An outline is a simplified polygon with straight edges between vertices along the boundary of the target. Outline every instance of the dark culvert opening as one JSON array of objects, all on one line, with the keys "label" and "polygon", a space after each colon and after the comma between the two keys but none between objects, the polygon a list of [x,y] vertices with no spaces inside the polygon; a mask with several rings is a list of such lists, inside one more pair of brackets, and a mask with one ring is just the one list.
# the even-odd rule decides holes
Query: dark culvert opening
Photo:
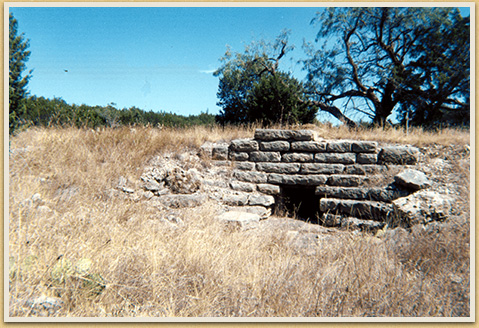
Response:
[{"label": "dark culvert opening", "polygon": [[309,222],[319,224],[321,215],[319,207],[320,196],[315,195],[315,187],[299,186],[281,185],[281,190],[277,204],[276,203],[275,213],[303,220]]}]

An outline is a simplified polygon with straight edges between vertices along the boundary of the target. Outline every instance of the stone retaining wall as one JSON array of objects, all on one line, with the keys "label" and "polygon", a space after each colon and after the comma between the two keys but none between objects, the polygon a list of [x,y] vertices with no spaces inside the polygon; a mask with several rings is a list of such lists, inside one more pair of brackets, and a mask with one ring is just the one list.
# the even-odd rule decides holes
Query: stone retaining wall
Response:
[{"label": "stone retaining wall", "polygon": [[403,169],[417,163],[420,152],[417,148],[410,146],[388,146],[380,147],[377,142],[349,140],[325,140],[317,137],[312,130],[287,130],[257,129],[253,139],[237,139],[228,144],[218,144],[213,147],[211,153],[213,161],[231,162],[234,168],[233,179],[229,187],[238,192],[224,201],[236,206],[262,206],[273,208],[280,200],[284,189],[290,186],[301,186],[309,190],[313,189],[315,194],[319,199],[319,204],[309,206],[317,206],[322,217],[321,221],[326,224],[331,221],[331,215],[350,216],[361,219],[381,221],[390,220],[394,213],[392,201],[398,198],[407,196],[418,189],[395,175]]}]

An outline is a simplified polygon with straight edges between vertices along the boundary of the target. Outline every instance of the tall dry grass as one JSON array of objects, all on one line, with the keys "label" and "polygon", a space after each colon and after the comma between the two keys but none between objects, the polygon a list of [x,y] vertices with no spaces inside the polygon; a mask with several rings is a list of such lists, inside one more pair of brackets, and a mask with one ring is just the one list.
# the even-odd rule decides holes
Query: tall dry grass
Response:
[{"label": "tall dry grass", "polygon": [[[318,241],[313,253],[303,252],[290,243],[287,231],[278,229],[247,233],[228,230],[214,219],[215,203],[207,203],[200,207],[187,209],[182,214],[183,225],[170,225],[163,220],[169,213],[126,198],[114,197],[107,191],[117,185],[120,175],[137,181],[149,159],[162,152],[178,152],[199,147],[203,142],[253,136],[253,129],[218,128],[166,129],[136,127],[93,131],[88,129],[30,129],[11,139],[9,162],[9,226],[8,243],[11,268],[9,272],[9,317],[45,315],[28,305],[28,300],[43,295],[61,298],[63,305],[59,311],[48,313],[53,316],[84,317],[215,317],[238,316],[272,317],[413,316],[469,316],[469,253],[469,240],[468,185],[464,186],[460,213],[439,233],[418,230],[411,233],[400,231],[384,231],[377,236],[339,232]],[[80,264],[86,261],[91,264],[88,277],[67,269],[56,275],[65,263]],[[391,141],[391,133],[377,130],[347,137]],[[314,128],[324,132],[324,137],[344,137],[344,130],[321,126]],[[466,133],[449,134],[458,143],[468,143]],[[463,165],[456,168],[468,184],[469,169]],[[405,142],[428,139],[417,132],[417,136],[402,137]]]}]

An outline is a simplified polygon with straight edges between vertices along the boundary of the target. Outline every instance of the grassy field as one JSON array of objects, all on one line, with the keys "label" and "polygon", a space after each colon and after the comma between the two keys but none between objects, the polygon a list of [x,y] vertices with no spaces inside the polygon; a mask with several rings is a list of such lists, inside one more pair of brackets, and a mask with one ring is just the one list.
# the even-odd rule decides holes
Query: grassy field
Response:
[{"label": "grassy field", "polygon": [[[290,244],[284,231],[266,231],[255,234],[228,230],[213,217],[215,203],[206,203],[199,207],[184,210],[184,224],[180,226],[168,225],[159,219],[168,214],[127,198],[112,196],[108,191],[116,186],[120,176],[137,182],[148,161],[156,155],[167,152],[178,153],[197,148],[206,141],[228,140],[253,136],[254,128],[215,128],[161,129],[142,127],[97,130],[69,128],[29,129],[10,139],[9,170],[9,316],[108,317],[252,317],[437,316],[469,316],[470,261],[469,162],[463,161],[453,165],[461,184],[461,194],[454,215],[438,234],[419,229],[401,236],[398,231],[381,231],[381,235],[355,234],[346,231],[319,242],[313,255],[300,252]],[[429,133],[416,128],[407,134],[401,129],[349,129],[323,125],[304,127],[315,130],[324,138],[345,138],[412,144],[421,147],[457,145],[463,147],[470,144],[469,132],[449,129]],[[36,310],[31,300],[43,296],[62,301],[58,310]]]}]

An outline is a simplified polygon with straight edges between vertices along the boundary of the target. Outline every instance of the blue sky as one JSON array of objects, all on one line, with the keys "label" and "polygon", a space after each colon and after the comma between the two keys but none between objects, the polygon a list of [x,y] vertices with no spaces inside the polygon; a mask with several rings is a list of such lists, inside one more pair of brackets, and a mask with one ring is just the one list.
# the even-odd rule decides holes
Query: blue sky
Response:
[{"label": "blue sky", "polygon": [[298,78],[302,78],[301,66],[295,62],[305,56],[302,48],[303,40],[314,41],[317,29],[309,23],[320,7],[240,7],[156,7],[152,8],[126,7],[121,8],[51,7],[10,7],[10,11],[19,22],[19,29],[30,41],[31,56],[27,64],[28,69],[34,69],[28,88],[31,94],[48,98],[61,97],[70,104],[105,105],[114,102],[117,108],[128,108],[134,106],[146,110],[163,111],[186,115],[208,111],[214,114],[218,113],[217,101],[218,79],[211,74],[220,64],[219,59],[225,54],[227,44],[235,51],[240,52],[254,40],[272,41],[285,29],[291,30],[290,43],[297,47],[282,63],[284,70],[291,70]]}]

